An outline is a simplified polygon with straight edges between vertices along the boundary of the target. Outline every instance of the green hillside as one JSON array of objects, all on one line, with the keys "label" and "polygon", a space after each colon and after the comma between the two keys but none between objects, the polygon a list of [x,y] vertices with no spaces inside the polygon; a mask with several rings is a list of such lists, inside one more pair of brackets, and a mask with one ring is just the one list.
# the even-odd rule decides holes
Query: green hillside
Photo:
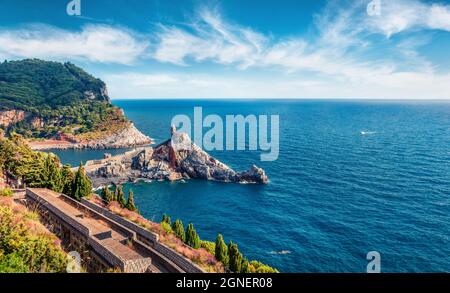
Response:
[{"label": "green hillside", "polygon": [[43,138],[48,138],[60,133],[79,135],[91,132],[100,132],[123,125],[126,120],[120,110],[110,104],[105,83],[99,79],[92,76],[73,64],[44,61],[36,59],[28,59],[20,61],[6,61],[0,64],[0,115],[9,110],[25,111],[25,118],[9,123],[3,123],[0,127],[8,133],[16,132],[26,137]]}]

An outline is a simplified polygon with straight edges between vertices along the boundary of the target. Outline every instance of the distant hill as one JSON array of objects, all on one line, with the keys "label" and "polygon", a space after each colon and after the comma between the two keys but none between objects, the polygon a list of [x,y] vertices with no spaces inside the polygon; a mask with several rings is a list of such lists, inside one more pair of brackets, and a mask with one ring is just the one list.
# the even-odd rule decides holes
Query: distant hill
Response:
[{"label": "distant hill", "polygon": [[36,59],[28,59],[20,61],[13,61],[0,63],[0,109],[8,109],[13,108],[27,110],[35,110],[36,107],[42,107],[54,108],[76,104],[89,98],[101,101],[109,101],[105,83],[99,79],[93,77],[80,68],[70,63],[49,62]]},{"label": "distant hill", "polygon": [[72,63],[64,63],[52,62],[35,59],[28,59],[20,61],[6,61],[0,64],[0,127],[7,134],[14,132],[29,138],[54,138],[61,135],[70,136],[75,140],[100,137],[128,126],[129,123],[120,109],[110,104],[110,102],[105,83],[99,79],[94,77]]}]

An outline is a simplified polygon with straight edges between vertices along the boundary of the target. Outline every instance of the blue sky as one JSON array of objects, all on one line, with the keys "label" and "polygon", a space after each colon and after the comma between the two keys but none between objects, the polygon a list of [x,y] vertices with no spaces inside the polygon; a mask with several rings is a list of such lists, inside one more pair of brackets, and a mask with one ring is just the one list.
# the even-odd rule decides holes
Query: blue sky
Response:
[{"label": "blue sky", "polygon": [[71,61],[107,82],[112,98],[375,98],[398,99],[449,99],[450,93],[450,3],[446,1],[404,0],[375,0],[380,6],[379,14],[368,16],[367,6],[372,0],[337,1],[315,0],[286,0],[282,1],[256,0],[201,1],[183,0],[178,1],[132,0],[81,0],[81,16],[68,16],[66,6],[71,0],[0,0],[0,60],[7,59],[39,58],[47,60]]}]

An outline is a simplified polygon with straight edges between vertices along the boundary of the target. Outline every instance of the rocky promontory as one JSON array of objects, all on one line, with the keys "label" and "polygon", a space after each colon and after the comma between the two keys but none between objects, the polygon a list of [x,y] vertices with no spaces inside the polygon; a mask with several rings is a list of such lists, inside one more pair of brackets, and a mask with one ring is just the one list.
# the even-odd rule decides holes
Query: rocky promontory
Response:
[{"label": "rocky promontory", "polygon": [[96,187],[127,182],[133,182],[139,180],[168,180],[173,181],[193,178],[225,182],[268,184],[268,178],[263,169],[259,168],[254,165],[248,170],[243,172],[237,172],[208,154],[192,142],[187,134],[172,132],[172,138],[154,147],[147,147],[139,148],[121,155],[115,156],[110,156],[106,154],[104,160],[88,161],[85,166],[87,174],[91,179]]},{"label": "rocky promontory", "polygon": [[151,144],[152,142],[151,138],[147,136],[138,130],[133,123],[130,123],[120,130],[111,133],[95,139],[83,139],[79,140],[75,137],[65,135],[61,135],[54,139],[38,140],[30,141],[29,144],[31,148],[35,150],[56,149],[109,149],[126,148],[142,146]]}]

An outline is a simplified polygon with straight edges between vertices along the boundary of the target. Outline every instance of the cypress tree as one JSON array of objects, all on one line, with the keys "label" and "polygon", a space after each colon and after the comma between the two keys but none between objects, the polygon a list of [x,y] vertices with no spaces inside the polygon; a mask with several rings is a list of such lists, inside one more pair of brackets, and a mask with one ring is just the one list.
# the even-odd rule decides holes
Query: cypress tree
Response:
[{"label": "cypress tree", "polygon": [[241,269],[240,273],[251,273],[250,267],[247,258],[244,258],[242,262]]},{"label": "cypress tree", "polygon": [[137,212],[137,209],[134,203],[134,194],[132,190],[130,188],[128,198],[126,205],[126,208],[131,211],[136,212]]},{"label": "cypress tree", "polygon": [[115,201],[117,201],[123,209],[126,205],[126,201],[122,186],[121,185],[117,185],[119,186],[116,186],[115,197]]},{"label": "cypress tree", "polygon": [[102,198],[106,203],[110,203],[112,201],[113,195],[111,191],[108,187],[104,187],[102,190],[101,195]]},{"label": "cypress tree", "polygon": [[181,220],[177,219],[173,224],[172,226],[172,230],[173,230],[176,236],[184,242],[185,242],[186,238],[183,224]]},{"label": "cypress tree", "polygon": [[59,167],[59,163],[56,157],[52,154],[48,154],[45,160],[44,167],[44,187],[52,190],[57,192],[61,192],[63,188],[63,186],[60,168]]},{"label": "cypress tree", "polygon": [[72,186],[73,184],[74,178],[75,176],[70,167],[70,165],[64,165],[61,171],[62,183],[62,193],[66,195],[73,196]]},{"label": "cypress tree", "polygon": [[118,186],[119,185],[114,185],[114,193],[113,191],[111,201],[117,201],[118,197],[118,191],[119,193]]},{"label": "cypress tree", "polygon": [[229,258],[228,254],[228,250],[223,238],[224,237],[220,234],[218,234],[215,244],[215,256],[218,261],[222,262],[224,266],[228,266]]},{"label": "cypress tree", "polygon": [[92,191],[92,184],[88,177],[86,175],[85,170],[82,163],[80,163],[80,165],[75,175],[72,188],[73,193],[73,197],[78,200],[79,200],[83,197],[90,195]]},{"label": "cypress tree", "polygon": [[201,248],[200,247],[200,239],[192,223],[191,223],[187,226],[185,235],[186,239],[185,243],[191,247],[195,249]]},{"label": "cypress tree", "polygon": [[228,246],[229,260],[229,266],[230,270],[237,273],[241,272],[242,262],[242,255],[239,251],[237,244],[233,244],[231,240]]},{"label": "cypress tree", "polygon": [[165,214],[163,214],[162,221],[163,222],[167,223],[169,226],[172,225],[170,216],[169,216]]}]

